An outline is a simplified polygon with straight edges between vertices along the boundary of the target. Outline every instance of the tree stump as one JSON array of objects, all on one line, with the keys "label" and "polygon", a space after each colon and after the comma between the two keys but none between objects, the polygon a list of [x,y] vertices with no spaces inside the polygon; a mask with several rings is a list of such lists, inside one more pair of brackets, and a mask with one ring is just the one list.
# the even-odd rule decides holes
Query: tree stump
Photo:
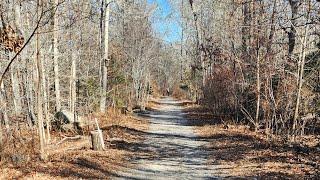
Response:
[{"label": "tree stump", "polygon": [[103,151],[105,147],[104,141],[103,139],[103,135],[101,130],[94,130],[96,131],[91,131],[91,137],[92,145],[92,149],[96,151]]}]

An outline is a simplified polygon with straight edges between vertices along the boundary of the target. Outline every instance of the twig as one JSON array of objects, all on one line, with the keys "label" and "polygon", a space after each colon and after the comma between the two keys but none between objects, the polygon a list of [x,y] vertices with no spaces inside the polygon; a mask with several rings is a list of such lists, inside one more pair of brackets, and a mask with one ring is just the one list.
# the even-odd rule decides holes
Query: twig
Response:
[{"label": "twig", "polygon": [[65,136],[62,140],[55,144],[56,146],[63,143],[64,141],[69,140],[76,140],[81,139],[81,136],[79,135],[72,137],[67,137]]},{"label": "twig", "polygon": [[248,111],[243,107],[242,106],[241,111],[245,116],[246,116],[249,121],[255,125],[256,125],[253,119],[250,115]]},{"label": "twig", "polygon": [[96,117],[95,119],[95,123],[97,127],[97,130],[100,131],[100,130]]},{"label": "twig", "polygon": [[[98,118],[95,118],[95,122],[97,127],[97,130],[99,134],[99,137],[102,143],[103,141],[104,143],[102,131],[100,130],[99,125],[97,119]],[[103,142],[103,148],[105,151],[105,146]]]}]

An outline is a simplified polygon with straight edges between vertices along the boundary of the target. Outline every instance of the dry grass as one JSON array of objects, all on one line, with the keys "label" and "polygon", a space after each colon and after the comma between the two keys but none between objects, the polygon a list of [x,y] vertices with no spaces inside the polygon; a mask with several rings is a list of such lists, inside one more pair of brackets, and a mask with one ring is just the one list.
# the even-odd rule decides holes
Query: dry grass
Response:
[{"label": "dry grass", "polygon": [[[73,140],[69,140],[57,145],[65,135],[70,136],[75,135],[71,133],[52,132],[52,139],[51,144],[47,146],[46,152],[48,153],[48,158],[46,162],[39,161],[38,142],[37,134],[35,128],[32,131],[25,129],[20,132],[30,132],[23,135],[25,139],[22,143],[16,142],[12,145],[13,141],[7,142],[7,146],[3,148],[3,157],[2,161],[0,179],[86,179],[107,179],[111,176],[116,176],[115,172],[120,169],[127,168],[129,159],[134,155],[134,153],[114,147],[111,142],[115,139],[130,142],[136,142],[144,140],[138,133],[133,133],[136,131],[142,131],[148,129],[148,124],[146,120],[140,119],[133,115],[122,115],[119,110],[113,109],[109,109],[106,115],[101,115],[97,114],[90,117],[86,117],[93,121],[96,117],[99,121],[100,126],[103,131],[105,143],[108,148],[104,151],[98,152],[91,150],[90,138],[88,135],[88,131],[84,132],[84,136],[79,139]],[[13,157],[23,155],[27,157],[21,161],[15,162]],[[18,150],[13,148],[19,146]],[[22,135],[18,133],[17,135]]]},{"label": "dry grass", "polygon": [[225,174],[231,177],[242,177],[246,178],[255,177],[266,178],[271,179],[276,178],[280,179],[287,178],[293,179],[312,178],[319,179],[320,159],[320,153],[318,149],[313,146],[319,143],[320,137],[310,136],[303,138],[308,139],[309,148],[305,148],[292,146],[277,138],[269,139],[263,134],[250,131],[248,126],[238,125],[226,125],[222,118],[216,117],[204,109],[200,109],[196,106],[187,108],[186,112],[191,124],[195,127],[195,131],[200,137],[208,139],[210,143],[207,148],[213,151],[212,152],[207,163],[212,164],[223,165],[227,167],[221,170],[220,174]]},{"label": "dry grass", "polygon": [[130,114],[126,115],[122,114],[119,110],[115,109],[109,109],[106,115],[99,116],[101,127],[101,128],[105,133],[107,139],[116,138],[121,139],[127,141],[131,141],[142,140],[142,137],[132,132],[135,131],[144,131],[148,129],[148,121],[137,116],[138,115]]}]

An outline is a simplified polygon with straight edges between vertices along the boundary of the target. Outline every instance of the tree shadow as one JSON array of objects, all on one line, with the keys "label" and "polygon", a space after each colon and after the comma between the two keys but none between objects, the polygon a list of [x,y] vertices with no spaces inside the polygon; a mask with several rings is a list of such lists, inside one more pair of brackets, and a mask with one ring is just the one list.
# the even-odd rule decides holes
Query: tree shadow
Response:
[{"label": "tree shadow", "polygon": [[[133,129],[125,129],[128,131],[146,137],[146,141],[140,142],[128,142],[124,140],[112,142],[114,148],[143,154],[132,158],[133,162],[137,162],[143,160],[154,162],[164,162],[169,163],[179,159],[181,164],[188,165],[201,165],[203,161],[207,161],[209,165],[220,165],[221,163],[236,162],[248,159],[248,156],[252,156],[249,161],[258,165],[269,162],[274,162],[292,165],[298,165],[311,166],[315,169],[319,167],[306,162],[301,162],[301,158],[292,158],[291,156],[280,154],[292,154],[297,157],[308,157],[303,151],[298,151],[297,148],[288,146],[283,144],[273,144],[262,139],[254,136],[241,133],[220,133],[204,137],[188,136],[179,134],[147,132],[148,131],[137,131]],[[156,126],[169,123],[169,125],[188,126],[192,127],[210,125],[218,125],[224,123],[220,117],[215,121],[213,116],[202,119],[202,115],[196,118],[186,118],[186,112],[174,109],[169,111],[155,110],[150,110],[138,116],[153,120],[149,121]],[[236,179],[240,178],[247,179],[267,179],[272,178],[286,179],[299,178],[301,175],[293,175],[288,173],[278,172],[261,172],[257,171],[254,176],[234,177],[229,178]],[[270,151],[275,154],[271,156],[263,151]],[[258,152],[261,152],[261,155],[253,155]],[[198,143],[198,145],[193,145]]]}]

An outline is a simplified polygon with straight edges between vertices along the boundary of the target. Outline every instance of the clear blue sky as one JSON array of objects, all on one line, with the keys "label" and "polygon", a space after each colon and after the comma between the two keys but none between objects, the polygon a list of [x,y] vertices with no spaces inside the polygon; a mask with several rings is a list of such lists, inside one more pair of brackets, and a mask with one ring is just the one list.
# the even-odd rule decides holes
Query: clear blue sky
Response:
[{"label": "clear blue sky", "polygon": [[155,22],[153,22],[153,27],[157,33],[161,36],[162,39],[170,43],[174,43],[175,42],[180,41],[181,37],[182,28],[180,26],[178,22],[179,18],[180,18],[178,12],[176,12],[168,1],[169,0],[148,0],[149,3],[156,3],[158,7],[157,10],[154,15]]}]

